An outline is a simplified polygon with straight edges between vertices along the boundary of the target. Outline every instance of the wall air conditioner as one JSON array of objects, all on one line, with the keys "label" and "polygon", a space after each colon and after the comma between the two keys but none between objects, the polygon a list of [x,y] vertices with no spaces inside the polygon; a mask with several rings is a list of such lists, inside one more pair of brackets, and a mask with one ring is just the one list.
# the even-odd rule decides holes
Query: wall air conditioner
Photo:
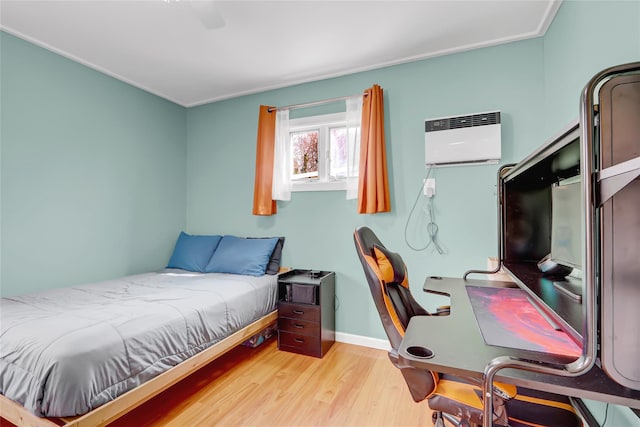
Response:
[{"label": "wall air conditioner", "polygon": [[425,158],[427,166],[447,166],[473,164],[484,164],[497,163],[501,157],[501,127],[500,112],[496,111],[468,115],[425,120]]}]

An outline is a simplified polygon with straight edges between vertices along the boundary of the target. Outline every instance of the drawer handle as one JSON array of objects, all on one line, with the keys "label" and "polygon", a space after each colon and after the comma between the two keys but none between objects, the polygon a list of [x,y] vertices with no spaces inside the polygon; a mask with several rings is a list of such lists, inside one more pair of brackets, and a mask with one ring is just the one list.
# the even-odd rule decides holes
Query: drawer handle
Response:
[{"label": "drawer handle", "polygon": [[293,313],[300,315],[304,314],[304,311],[300,310],[293,310]]},{"label": "drawer handle", "polygon": [[294,327],[300,329],[304,329],[304,325],[296,324],[295,323]]},{"label": "drawer handle", "polygon": [[304,339],[299,338],[295,338],[294,340],[299,343],[304,343]]}]

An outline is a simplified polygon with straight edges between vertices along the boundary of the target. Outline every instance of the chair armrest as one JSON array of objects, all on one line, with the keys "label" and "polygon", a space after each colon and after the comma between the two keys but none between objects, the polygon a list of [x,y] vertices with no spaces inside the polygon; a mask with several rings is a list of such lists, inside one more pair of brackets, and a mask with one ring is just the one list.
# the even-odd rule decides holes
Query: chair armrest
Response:
[{"label": "chair armrest", "polygon": [[436,308],[436,312],[432,314],[434,315],[439,316],[446,316],[450,315],[451,308],[450,305],[443,305],[445,306],[440,306]]},{"label": "chair armrest", "polygon": [[399,354],[397,350],[392,348],[388,352],[388,356],[391,362],[396,368],[409,367],[410,365],[403,363],[401,363],[399,358]]},{"label": "chair armrest", "polygon": [[[517,394],[517,387],[513,385],[499,382],[493,382],[493,390],[494,396],[498,397],[506,401],[514,398]],[[399,369],[416,369],[409,364],[400,360],[398,350],[393,348],[388,351],[388,356],[392,364]],[[462,380],[477,386],[482,387],[482,378],[465,377],[459,378]],[[437,377],[438,375],[434,373]]]}]

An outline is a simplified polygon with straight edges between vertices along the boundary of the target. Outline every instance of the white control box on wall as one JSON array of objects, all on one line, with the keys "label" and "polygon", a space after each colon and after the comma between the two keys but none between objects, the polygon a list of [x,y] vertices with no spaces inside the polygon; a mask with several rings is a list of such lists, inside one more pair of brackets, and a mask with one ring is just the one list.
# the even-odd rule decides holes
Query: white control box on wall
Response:
[{"label": "white control box on wall", "polygon": [[425,120],[425,160],[427,166],[450,166],[459,165],[497,163],[501,157],[501,130],[500,111],[489,112]]}]

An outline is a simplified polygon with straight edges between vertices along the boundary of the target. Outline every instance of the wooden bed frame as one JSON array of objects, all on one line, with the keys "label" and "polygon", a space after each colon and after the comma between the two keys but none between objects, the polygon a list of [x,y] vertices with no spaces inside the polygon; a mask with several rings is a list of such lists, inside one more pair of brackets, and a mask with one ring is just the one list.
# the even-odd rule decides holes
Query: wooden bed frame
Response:
[{"label": "wooden bed frame", "polygon": [[226,338],[168,370],[111,401],[85,414],[75,417],[53,418],[44,418],[38,417],[28,411],[21,405],[7,398],[0,394],[0,416],[18,426],[23,427],[86,427],[103,426],[115,420],[149,400],[163,391],[245,341],[277,320],[277,309],[268,314]]}]

